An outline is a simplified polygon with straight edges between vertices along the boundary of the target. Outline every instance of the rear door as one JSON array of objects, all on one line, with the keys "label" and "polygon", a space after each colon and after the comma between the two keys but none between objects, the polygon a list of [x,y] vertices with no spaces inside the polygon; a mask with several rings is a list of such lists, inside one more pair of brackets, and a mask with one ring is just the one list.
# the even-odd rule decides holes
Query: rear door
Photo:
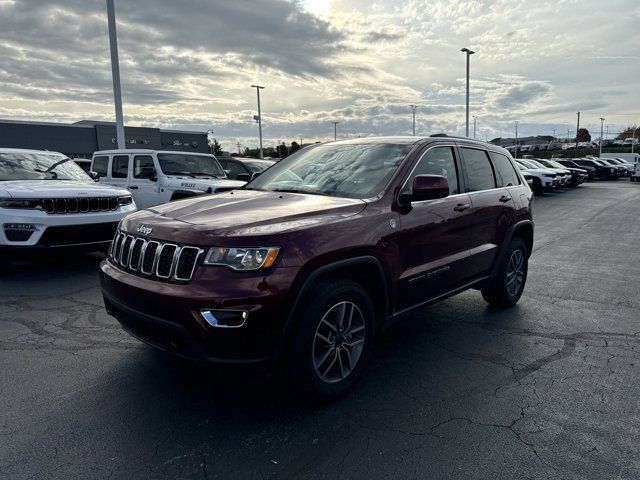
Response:
[{"label": "rear door", "polygon": [[470,238],[470,252],[469,273],[474,277],[488,274],[491,270],[501,245],[506,237],[514,211],[514,205],[511,193],[507,188],[500,186],[496,180],[496,175],[487,150],[468,146],[460,146],[460,150],[464,177],[465,189],[470,198],[471,204],[470,212],[473,220]]},{"label": "rear door", "polygon": [[456,159],[456,151],[454,145],[429,147],[422,154],[403,184],[400,193],[410,193],[415,175],[432,174],[445,176],[449,183],[450,193],[448,197],[440,199],[417,201],[404,209],[400,216],[401,227],[393,238],[400,260],[401,272],[397,287],[398,297],[397,308],[403,309],[423,302],[457,286],[466,278],[469,253],[469,236],[471,224],[469,195],[460,192],[460,184],[459,165]]},{"label": "rear door", "polygon": [[[147,208],[159,203],[158,190],[158,177],[157,172],[152,155],[145,154],[143,155],[133,155],[131,176],[129,180],[128,187],[132,194],[138,208]],[[149,179],[146,173],[152,170],[155,172],[155,181]]]}]

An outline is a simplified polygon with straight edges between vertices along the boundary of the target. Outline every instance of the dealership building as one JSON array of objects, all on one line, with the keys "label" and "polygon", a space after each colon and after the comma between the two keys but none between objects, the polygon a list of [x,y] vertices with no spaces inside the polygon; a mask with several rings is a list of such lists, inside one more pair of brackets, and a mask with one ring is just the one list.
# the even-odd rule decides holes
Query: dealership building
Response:
[{"label": "dealership building", "polygon": [[[84,120],[71,124],[6,120],[0,120],[0,148],[18,148],[47,150],[61,152],[72,158],[90,158],[94,151],[113,149],[117,148],[115,123],[89,120]],[[209,153],[207,132],[199,132],[140,127],[125,127],[126,148],[187,151],[201,153]]]}]

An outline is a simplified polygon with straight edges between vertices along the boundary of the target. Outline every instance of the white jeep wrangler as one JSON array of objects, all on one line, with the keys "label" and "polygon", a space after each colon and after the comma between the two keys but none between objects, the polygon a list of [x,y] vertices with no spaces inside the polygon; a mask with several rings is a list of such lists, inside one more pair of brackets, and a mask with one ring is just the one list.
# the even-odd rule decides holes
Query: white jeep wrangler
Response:
[{"label": "white jeep wrangler", "polygon": [[138,208],[145,208],[175,200],[236,189],[244,185],[245,181],[229,180],[214,155],[174,151],[162,151],[139,149],[97,151],[93,154],[91,172],[102,182],[126,188],[130,191]]}]

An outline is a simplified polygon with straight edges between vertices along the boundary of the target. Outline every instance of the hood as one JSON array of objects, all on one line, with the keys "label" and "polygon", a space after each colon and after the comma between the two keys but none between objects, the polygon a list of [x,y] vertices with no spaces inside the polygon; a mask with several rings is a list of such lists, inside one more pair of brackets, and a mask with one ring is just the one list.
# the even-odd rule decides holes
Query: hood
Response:
[{"label": "hood", "polygon": [[197,244],[207,243],[207,236],[252,236],[272,234],[337,221],[361,212],[367,204],[363,200],[304,194],[277,192],[246,190],[236,190],[210,196],[203,196],[172,202],[140,211],[127,217],[123,226],[128,232],[133,232],[142,224],[155,229],[150,236],[178,242]]},{"label": "hood", "polygon": [[549,175],[551,174],[556,175],[559,173],[558,172],[552,169],[544,168],[528,168],[524,171],[527,171],[535,173],[545,174]]},{"label": "hood", "polygon": [[0,182],[0,194],[13,198],[54,198],[77,197],[93,197],[118,196],[131,195],[128,190],[101,183],[60,180],[14,180]]}]

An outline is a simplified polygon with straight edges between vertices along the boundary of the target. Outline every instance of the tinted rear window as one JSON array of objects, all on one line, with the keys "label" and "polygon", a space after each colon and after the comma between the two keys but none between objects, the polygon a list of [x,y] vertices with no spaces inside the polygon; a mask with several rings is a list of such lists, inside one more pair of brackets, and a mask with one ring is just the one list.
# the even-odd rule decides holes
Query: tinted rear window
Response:
[{"label": "tinted rear window", "polygon": [[471,192],[491,189],[496,188],[494,175],[491,164],[487,155],[486,151],[482,150],[466,148],[461,148],[463,155],[463,161],[467,191]]},{"label": "tinted rear window", "polygon": [[509,158],[504,155],[490,151],[490,157],[494,167],[496,176],[497,186],[502,187],[515,186],[521,183],[517,174]]}]

